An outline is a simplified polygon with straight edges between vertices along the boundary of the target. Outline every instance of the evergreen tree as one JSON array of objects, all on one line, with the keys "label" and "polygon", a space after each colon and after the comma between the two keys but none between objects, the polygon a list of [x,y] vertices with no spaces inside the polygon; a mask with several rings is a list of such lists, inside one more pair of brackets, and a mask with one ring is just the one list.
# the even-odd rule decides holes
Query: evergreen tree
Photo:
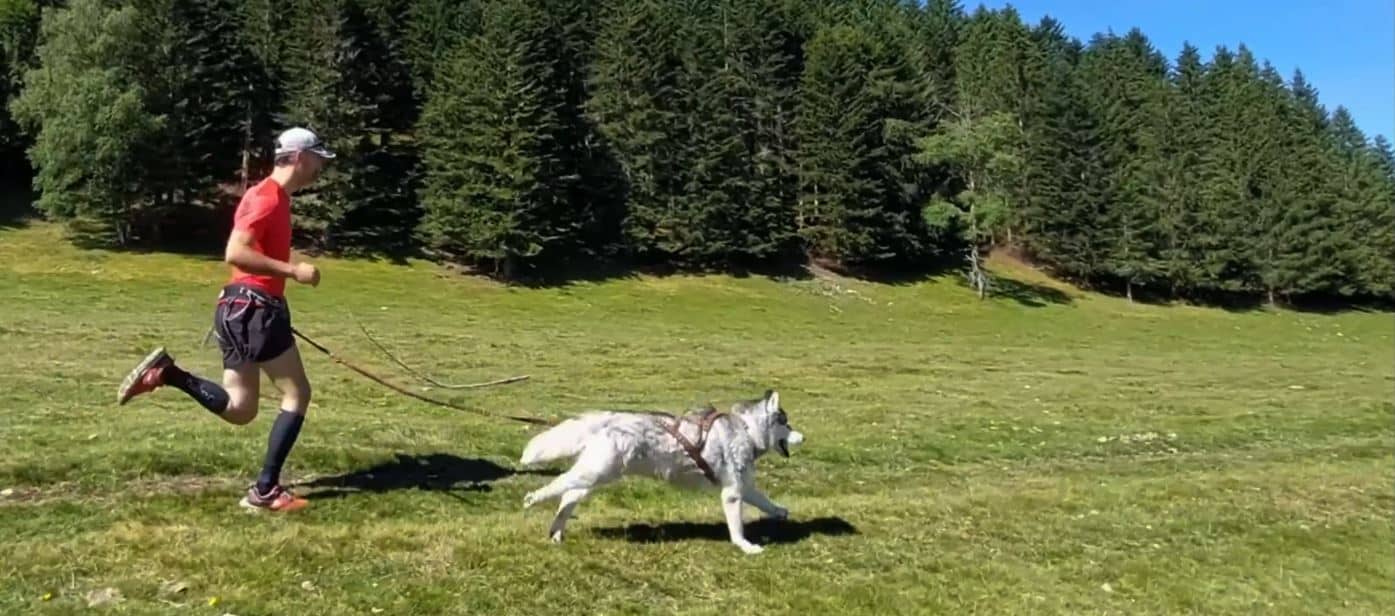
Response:
[{"label": "evergreen tree", "polygon": [[921,11],[912,16],[922,63],[920,68],[924,81],[922,98],[927,102],[930,119],[936,122],[943,118],[951,116],[956,106],[956,96],[955,52],[966,17],[958,0],[928,0]]},{"label": "evergreen tree", "polygon": [[241,7],[242,38],[253,62],[248,66],[246,107],[243,118],[242,153],[240,175],[243,191],[257,177],[262,177],[269,173],[274,153],[274,142],[272,138],[278,125],[277,118],[284,115],[285,55],[280,13],[277,9],[280,3],[273,0],[243,0]]},{"label": "evergreen tree", "polygon": [[290,24],[290,43],[282,53],[286,89],[284,125],[307,125],[333,144],[339,157],[327,167],[315,194],[301,197],[297,221],[311,242],[327,249],[345,251],[402,251],[412,242],[421,211],[416,202],[416,153],[409,143],[393,138],[413,125],[417,114],[403,49],[393,44],[396,23],[384,18],[383,3],[370,0],[334,0],[330,2],[295,0],[299,5]]},{"label": "evergreen tree", "polygon": [[1260,277],[1271,303],[1281,294],[1287,297],[1316,293],[1333,294],[1341,292],[1344,264],[1341,256],[1349,252],[1349,239],[1335,229],[1335,196],[1331,181],[1334,172],[1326,142],[1326,113],[1317,101],[1317,94],[1298,71],[1294,76],[1290,87],[1286,87],[1270,66],[1261,74],[1280,120],[1273,128],[1280,147],[1266,169],[1265,198],[1266,215],[1262,218],[1259,236],[1263,252],[1259,255]]},{"label": "evergreen tree", "polygon": [[1140,31],[1099,34],[1085,47],[1050,17],[1028,27],[1014,9],[965,11],[960,0],[605,0],[285,0],[0,0],[0,162],[28,153],[44,211],[98,241],[120,244],[213,229],[208,214],[225,215],[236,188],[268,172],[273,135],[293,123],[317,130],[341,153],[312,192],[298,195],[298,232],[319,247],[342,252],[405,251],[427,244],[443,256],[494,265],[506,274],[580,255],[619,255],[687,266],[730,267],[800,256],[850,266],[884,266],[966,256],[976,287],[986,293],[983,251],[1008,247],[1081,284],[1117,286],[1130,297],[1141,286],[1177,297],[1249,296],[1276,302],[1312,296],[1389,296],[1395,292],[1395,155],[1386,139],[1367,140],[1344,108],[1330,114],[1300,71],[1287,80],[1245,48],[1219,48],[1208,63],[1188,44],[1170,66]]},{"label": "evergreen tree", "polygon": [[685,70],[679,53],[680,19],[674,5],[658,0],[619,0],[611,4],[601,18],[589,82],[587,115],[596,128],[596,145],[615,159],[613,182],[624,206],[620,227],[626,253],[651,258],[678,253],[694,242],[684,234],[689,227],[683,219],[691,166],[687,162],[690,126],[683,106],[693,98],[681,90],[691,82],[682,80]]},{"label": "evergreen tree", "polygon": [[133,0],[143,17],[141,36],[152,42],[152,54],[144,59],[140,77],[146,91],[146,106],[163,120],[163,132],[145,154],[141,183],[151,202],[148,224],[154,242],[167,230],[186,228],[208,220],[208,212],[193,209],[222,202],[220,187],[235,180],[242,167],[248,114],[253,105],[251,80],[258,65],[241,33],[236,5],[230,0]]},{"label": "evergreen tree", "polygon": [[488,5],[483,12],[480,32],[463,42],[437,70],[420,129],[428,172],[424,195],[426,213],[422,230],[431,247],[451,257],[493,264],[496,272],[511,279],[525,260],[541,256],[573,231],[562,177],[558,146],[552,139],[560,127],[559,93],[547,91],[546,84],[555,83],[556,59],[548,54],[547,18],[539,2],[513,2]]},{"label": "evergreen tree", "polygon": [[1080,281],[1088,281],[1101,269],[1106,251],[1097,229],[1104,212],[1106,177],[1103,165],[1103,149],[1095,119],[1087,104],[1086,87],[1077,68],[1083,49],[1078,41],[1067,38],[1059,24],[1046,18],[1033,32],[1033,38],[1042,55],[1042,91],[1038,104],[1030,107],[1026,154],[1022,162],[1021,174],[1029,188],[1019,209],[1026,228],[1032,230],[1023,243],[1029,252],[1059,275]]},{"label": "evergreen tree", "polygon": [[345,219],[353,179],[362,156],[360,135],[366,123],[367,103],[355,96],[352,86],[353,75],[347,69],[347,63],[359,53],[346,35],[352,0],[290,0],[290,19],[283,36],[286,43],[280,54],[284,87],[284,115],[278,119],[278,131],[292,125],[305,126],[334,146],[338,158],[323,171],[315,192],[297,196],[297,231],[317,246],[331,249],[338,248],[336,224]]},{"label": "evergreen tree", "polygon": [[565,189],[568,232],[557,247],[561,253],[601,255],[615,251],[618,243],[619,218],[623,211],[618,204],[622,193],[616,182],[615,164],[609,150],[597,143],[595,126],[585,111],[590,96],[589,71],[595,59],[601,7],[598,2],[575,2],[571,0],[544,0],[546,53],[556,63],[551,72],[552,80],[543,87],[554,98],[559,114],[556,133],[551,138],[558,151],[557,189]]},{"label": "evergreen tree", "polygon": [[799,232],[811,257],[849,264],[901,261],[914,263],[927,253],[925,220],[921,213],[920,195],[909,185],[914,144],[893,134],[892,126],[923,126],[925,108],[908,105],[919,77],[907,62],[906,38],[878,35],[875,20],[864,16],[849,23],[820,30],[807,45],[796,130],[799,143],[797,162],[801,192],[796,212]]},{"label": "evergreen tree", "polygon": [[708,265],[758,262],[788,251],[795,237],[789,156],[786,135],[792,80],[787,79],[789,58],[784,55],[784,41],[768,18],[771,8],[758,2],[724,1],[689,5],[688,23],[695,28],[685,37],[684,70],[680,91],[691,93],[692,102],[684,106],[692,130],[688,159],[692,161],[684,219],[687,223],[675,234],[691,238],[675,245],[674,258],[684,262]]},{"label": "evergreen tree", "polygon": [[42,3],[31,0],[0,0],[0,170],[6,171],[20,159],[28,142],[21,133],[19,126],[12,117],[9,108],[10,104],[18,95],[22,87],[22,79],[26,70],[32,68],[40,23]]},{"label": "evergreen tree", "polygon": [[1108,252],[1097,276],[1121,282],[1131,300],[1134,286],[1156,283],[1160,278],[1157,256],[1159,199],[1155,189],[1163,172],[1161,113],[1166,101],[1164,94],[1165,61],[1151,46],[1141,32],[1136,29],[1124,37],[1096,36],[1082,58],[1081,68],[1084,81],[1090,92],[1090,111],[1098,120],[1106,178],[1105,208],[1095,230]]},{"label": "evergreen tree", "polygon": [[403,15],[407,21],[405,37],[406,53],[411,69],[412,84],[417,93],[424,96],[430,89],[436,67],[443,63],[453,48],[462,41],[478,32],[480,2],[473,0],[413,0]]},{"label": "evergreen tree", "polygon": [[1395,232],[1395,200],[1388,172],[1388,146],[1372,148],[1346,108],[1338,105],[1331,117],[1330,132],[1337,181],[1335,188],[1337,201],[1335,207],[1340,224],[1336,228],[1352,240],[1343,258],[1346,264],[1346,286],[1341,290],[1347,295],[1360,295],[1390,299],[1395,291]]},{"label": "evergreen tree", "polygon": [[1199,211],[1202,206],[1202,151],[1206,144],[1206,131],[1203,121],[1201,90],[1205,69],[1198,49],[1187,42],[1180,52],[1169,78],[1170,88],[1161,91],[1159,155],[1157,197],[1157,266],[1159,275],[1166,283],[1173,298],[1193,291],[1198,283],[1197,256],[1194,238],[1200,220]]},{"label": "evergreen tree", "polygon": [[1265,151],[1261,145],[1265,128],[1258,118],[1264,114],[1264,99],[1252,54],[1242,48],[1238,54],[1221,46],[1214,54],[1201,88],[1202,108],[1207,126],[1206,144],[1202,160],[1202,217],[1196,230],[1200,290],[1209,294],[1246,294],[1259,292],[1261,287],[1254,262],[1255,250],[1254,224],[1259,214],[1257,199],[1261,193],[1258,174]]}]

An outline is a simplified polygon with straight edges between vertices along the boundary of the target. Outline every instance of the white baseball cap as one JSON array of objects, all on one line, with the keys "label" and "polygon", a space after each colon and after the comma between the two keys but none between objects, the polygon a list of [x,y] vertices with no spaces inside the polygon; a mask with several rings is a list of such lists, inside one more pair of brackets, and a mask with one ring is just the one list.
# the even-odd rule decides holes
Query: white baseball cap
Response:
[{"label": "white baseball cap", "polygon": [[305,128],[295,127],[282,132],[277,138],[275,152],[277,156],[284,154],[302,151],[309,151],[327,159],[335,159],[335,154],[327,148],[323,141],[313,132]]}]

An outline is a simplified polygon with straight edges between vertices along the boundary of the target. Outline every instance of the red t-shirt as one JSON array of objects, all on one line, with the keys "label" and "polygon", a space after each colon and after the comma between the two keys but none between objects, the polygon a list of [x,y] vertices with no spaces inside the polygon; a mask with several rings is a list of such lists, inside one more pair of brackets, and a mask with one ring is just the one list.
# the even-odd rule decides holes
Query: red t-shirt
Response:
[{"label": "red t-shirt", "polygon": [[[254,250],[270,258],[289,262],[291,245],[290,197],[278,183],[268,178],[249,189],[243,196],[234,216],[234,229],[248,231],[254,238],[252,246]],[[279,277],[247,273],[232,265],[232,277],[230,282],[244,284],[258,288],[276,297],[284,297],[285,279]]]}]

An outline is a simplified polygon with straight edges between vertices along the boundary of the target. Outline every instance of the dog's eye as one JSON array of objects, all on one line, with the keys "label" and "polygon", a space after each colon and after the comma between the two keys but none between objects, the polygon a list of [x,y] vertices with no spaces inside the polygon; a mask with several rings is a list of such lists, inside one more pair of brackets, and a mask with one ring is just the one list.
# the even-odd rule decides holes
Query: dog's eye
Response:
[{"label": "dog's eye", "polygon": [[776,415],[776,420],[777,424],[782,425],[787,425],[787,417],[783,411],[779,411]]}]

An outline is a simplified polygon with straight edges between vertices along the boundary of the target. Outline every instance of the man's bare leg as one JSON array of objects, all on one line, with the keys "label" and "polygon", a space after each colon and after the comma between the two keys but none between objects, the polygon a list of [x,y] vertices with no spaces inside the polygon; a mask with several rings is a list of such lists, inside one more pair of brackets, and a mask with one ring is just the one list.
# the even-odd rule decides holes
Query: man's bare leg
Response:
[{"label": "man's bare leg", "polygon": [[167,385],[183,391],[210,412],[231,423],[242,425],[248,422],[256,415],[257,396],[259,392],[258,374],[254,366],[225,371],[223,385],[215,383],[179,368],[172,357],[162,348],[157,348],[144,358],[125,378],[118,391],[117,403],[123,405],[137,396]]},{"label": "man's bare leg", "polygon": [[237,425],[246,425],[255,419],[258,413],[260,386],[260,372],[255,364],[246,364],[233,368],[224,369],[223,385],[229,396],[229,403],[225,412],[220,415],[225,421]]}]

